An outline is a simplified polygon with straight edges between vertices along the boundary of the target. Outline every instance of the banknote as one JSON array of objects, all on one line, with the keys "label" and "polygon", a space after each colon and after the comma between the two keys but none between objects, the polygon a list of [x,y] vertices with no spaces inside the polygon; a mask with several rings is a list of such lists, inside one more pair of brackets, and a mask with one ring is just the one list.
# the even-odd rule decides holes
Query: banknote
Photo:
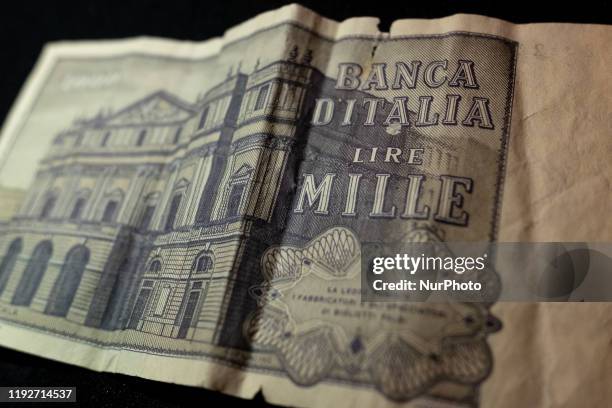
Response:
[{"label": "banknote", "polygon": [[0,345],[90,368],[211,389],[250,399],[260,391],[270,403],[307,407],[402,406],[427,407],[501,406],[604,406],[612,397],[611,311],[607,304],[549,304],[497,302],[363,302],[360,261],[363,249],[395,243],[558,241],[611,241],[612,113],[612,28],[594,25],[542,24],[518,25],[475,15],[458,15],[436,20],[397,20],[386,33],[378,30],[378,19],[367,17],[334,22],[296,4],[265,13],[227,31],[223,37],[200,43],[152,38],[54,43],[47,45],[8,117],[0,141]]}]

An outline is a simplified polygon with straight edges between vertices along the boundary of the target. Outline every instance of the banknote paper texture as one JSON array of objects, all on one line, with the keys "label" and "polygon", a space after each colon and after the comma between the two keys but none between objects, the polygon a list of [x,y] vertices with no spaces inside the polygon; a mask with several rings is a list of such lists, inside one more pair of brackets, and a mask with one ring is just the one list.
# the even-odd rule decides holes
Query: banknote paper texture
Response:
[{"label": "banknote paper texture", "polygon": [[[610,309],[605,305],[536,305],[532,304],[361,302],[360,254],[362,246],[399,242],[562,240],[610,241],[612,229],[610,222],[610,74],[612,29],[596,26],[544,25],[517,26],[490,18],[460,15],[439,20],[402,20],[394,23],[389,34],[378,31],[376,18],[355,18],[337,24],[297,5],[264,14],[228,31],[224,37],[200,43],[143,38],[117,41],[62,43],[48,45],[5,124],[0,143],[0,339],[2,345],[95,369],[214,389],[247,398],[261,390],[270,402],[300,406],[363,406],[402,405],[423,407],[488,406],[574,406],[584,397],[596,405],[610,396]],[[591,363],[574,361],[572,349]],[[561,373],[562,360],[575,371]]]}]

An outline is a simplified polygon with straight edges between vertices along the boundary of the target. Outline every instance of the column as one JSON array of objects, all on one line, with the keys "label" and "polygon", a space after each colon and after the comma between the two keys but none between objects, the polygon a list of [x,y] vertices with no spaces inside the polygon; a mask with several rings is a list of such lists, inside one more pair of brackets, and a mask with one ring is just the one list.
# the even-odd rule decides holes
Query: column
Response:
[{"label": "column", "polygon": [[164,216],[166,207],[167,206],[173,191],[175,182],[178,174],[178,165],[173,163],[170,167],[170,174],[166,185],[161,198],[156,208],[152,224],[155,228],[154,229],[158,230],[163,229]]},{"label": "column", "polygon": [[181,221],[181,225],[191,225],[195,223],[198,206],[198,201],[202,194],[205,185],[204,180],[210,169],[210,161],[207,156],[204,156],[199,158],[195,176],[189,187],[189,195],[187,199],[187,204]]},{"label": "column", "polygon": [[134,216],[134,213],[138,203],[142,198],[142,193],[143,191],[150,173],[146,167],[140,167],[136,169],[134,176],[131,181],[127,191],[117,219],[119,223],[130,224]]},{"label": "column", "polygon": [[58,212],[58,216],[63,217],[68,217],[72,210],[71,204],[76,193],[80,180],[80,175],[82,170],[81,166],[76,166],[71,169],[69,168],[67,169],[69,173],[66,177],[65,188],[60,192],[60,196],[57,203],[59,214]]},{"label": "column", "polygon": [[86,209],[84,219],[91,220],[95,219],[99,201],[104,194],[108,183],[108,179],[111,177],[114,172],[114,168],[105,168],[102,172],[97,181],[90,198]]}]

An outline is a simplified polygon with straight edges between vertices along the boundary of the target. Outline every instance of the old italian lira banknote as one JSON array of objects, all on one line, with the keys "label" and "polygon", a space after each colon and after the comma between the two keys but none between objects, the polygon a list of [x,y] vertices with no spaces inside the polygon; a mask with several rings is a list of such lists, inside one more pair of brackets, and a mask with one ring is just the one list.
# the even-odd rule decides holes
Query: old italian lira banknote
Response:
[{"label": "old italian lira banknote", "polygon": [[5,123],[0,141],[0,345],[89,368],[214,389],[248,399],[261,390],[268,401],[282,405],[352,407],[389,406],[439,407],[606,406],[612,398],[612,307],[604,304],[361,302],[360,258],[362,246],[395,242],[494,241],[610,241],[612,237],[612,131],[612,28],[604,26],[557,24],[516,25],[481,16],[459,15],[436,20],[397,20],[388,33],[378,31],[376,18],[355,18],[337,23],[294,4],[259,16],[229,30],[223,37],[200,43],[149,38],[48,44]]}]

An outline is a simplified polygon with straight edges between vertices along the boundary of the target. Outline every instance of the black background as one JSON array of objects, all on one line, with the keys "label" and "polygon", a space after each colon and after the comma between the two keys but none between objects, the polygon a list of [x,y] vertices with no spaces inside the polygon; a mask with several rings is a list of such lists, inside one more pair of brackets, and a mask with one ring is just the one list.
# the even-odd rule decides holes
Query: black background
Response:
[{"label": "black background", "polygon": [[[117,38],[144,35],[194,40],[202,40],[221,35],[228,28],[262,12],[288,4],[284,1],[257,1],[245,2],[229,0],[211,1],[144,1],[128,0],[113,2],[76,1],[72,2],[5,0],[0,11],[0,117],[3,121],[45,43],[56,40]],[[254,401],[247,401],[200,389],[156,382],[117,374],[100,373],[0,348],[0,386],[77,386],[78,405],[102,407],[112,406],[127,407],[145,406],[154,407],[204,406],[211,407],[227,404],[246,406],[267,406],[260,394]],[[302,4],[329,18],[340,20],[355,16],[371,15],[381,18],[380,30],[387,31],[392,21],[401,18],[435,18],[457,13],[471,13],[500,18],[516,23],[542,22],[611,23],[612,5],[606,1],[589,2],[559,1],[546,4],[535,1],[523,4],[512,1],[463,1],[405,0],[385,3],[381,1],[360,2],[347,0],[338,2],[329,0],[324,2],[302,1]]]}]

